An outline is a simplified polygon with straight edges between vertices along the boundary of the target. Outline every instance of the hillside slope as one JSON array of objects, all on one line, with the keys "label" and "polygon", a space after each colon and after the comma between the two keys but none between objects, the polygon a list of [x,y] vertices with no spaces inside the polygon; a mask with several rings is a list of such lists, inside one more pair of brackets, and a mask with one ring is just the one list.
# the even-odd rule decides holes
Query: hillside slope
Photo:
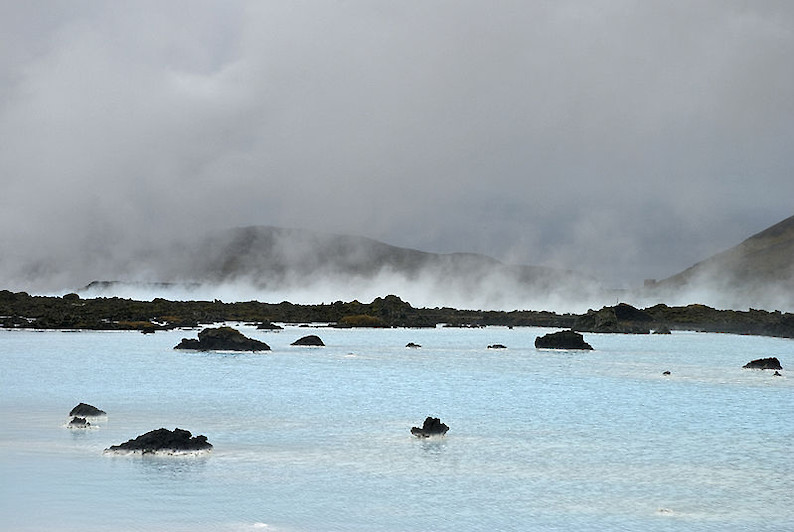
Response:
[{"label": "hillside slope", "polygon": [[[283,298],[295,302],[317,302],[330,300],[369,299],[387,294],[396,294],[415,304],[467,308],[571,308],[589,305],[595,300],[601,300],[602,288],[594,279],[575,272],[544,267],[506,264],[487,256],[469,253],[438,254],[394,246],[364,237],[267,226],[253,226],[226,230],[190,242],[184,241],[172,245],[166,250],[154,250],[146,256],[147,281],[206,287],[236,285],[245,288],[247,297],[268,300]],[[94,295],[100,287],[108,293],[118,290],[118,285],[93,284]],[[143,280],[130,277],[119,281]]]},{"label": "hillside slope", "polygon": [[749,307],[785,310],[794,308],[794,215],[748,238],[736,246],[706,259],[679,273],[659,282],[653,290],[656,294],[668,299],[687,295],[701,298],[700,302],[711,302],[728,308]]}]

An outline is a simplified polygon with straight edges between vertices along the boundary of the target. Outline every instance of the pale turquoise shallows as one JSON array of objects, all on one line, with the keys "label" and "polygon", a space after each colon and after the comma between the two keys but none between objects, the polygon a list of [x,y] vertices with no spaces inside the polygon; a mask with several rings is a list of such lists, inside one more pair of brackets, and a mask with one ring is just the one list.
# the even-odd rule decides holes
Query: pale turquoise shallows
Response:
[{"label": "pale turquoise shallows", "polygon": [[[550,330],[530,328],[345,330],[289,327],[275,334],[236,324],[246,334],[268,342],[274,350],[263,354],[195,353],[172,350],[182,337],[195,337],[197,330],[154,333],[0,331],[0,529],[19,531],[268,530],[279,531],[522,530],[713,530],[794,531],[794,377],[785,368],[779,378],[771,372],[740,369],[748,360],[776,355],[785,367],[794,369],[794,340],[680,332],[669,335],[585,335],[594,352],[559,352],[534,349],[534,338]],[[108,456],[102,450],[157,428],[183,428],[208,437],[215,450],[200,457]],[[66,429],[69,410],[83,401],[109,412],[92,430]],[[451,427],[444,439],[417,440],[408,432],[428,415],[439,417]],[[290,347],[290,342],[312,332],[328,344],[323,348]],[[495,342],[508,346],[503,350],[486,349]],[[423,345],[418,349],[405,349],[408,341]]]}]

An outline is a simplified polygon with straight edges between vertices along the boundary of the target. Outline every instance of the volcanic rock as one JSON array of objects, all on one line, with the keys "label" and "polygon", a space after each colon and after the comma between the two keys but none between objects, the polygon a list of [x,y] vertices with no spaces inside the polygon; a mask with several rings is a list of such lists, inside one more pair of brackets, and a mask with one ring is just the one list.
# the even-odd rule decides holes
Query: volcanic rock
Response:
[{"label": "volcanic rock", "polygon": [[598,311],[589,310],[586,314],[578,317],[575,321],[573,329],[580,331],[603,333],[649,334],[650,330],[648,324],[654,319],[649,314],[623,302],[613,307],[604,307]]},{"label": "volcanic rock", "polygon": [[301,338],[292,343],[291,345],[296,346],[323,346],[325,345],[321,339],[316,335],[309,335]]},{"label": "volcanic rock", "polygon": [[541,337],[537,337],[535,341],[535,348],[564,349],[593,350],[592,346],[585,342],[582,335],[572,330],[565,330],[547,334]]},{"label": "volcanic rock", "polygon": [[81,402],[69,412],[69,416],[90,417],[105,416],[106,412],[94,406]]},{"label": "volcanic rock", "polygon": [[260,330],[284,330],[282,329],[284,328],[269,321],[267,321],[261,323],[257,325],[257,329]]},{"label": "volcanic rock", "polygon": [[183,338],[181,342],[173,349],[196,350],[203,351],[216,350],[239,351],[265,351],[271,349],[266,343],[245,336],[237,330],[230,327],[220,327],[218,328],[207,328],[198,333],[198,340]]},{"label": "volcanic rock", "polygon": [[68,427],[71,428],[88,428],[91,424],[87,421],[85,417],[73,417],[73,419],[69,422]]},{"label": "volcanic rock", "polygon": [[109,452],[138,452],[145,454],[159,452],[170,454],[210,450],[213,446],[207,442],[206,436],[201,435],[193,437],[190,431],[176,428],[172,431],[164,428],[160,428],[149,432],[121,444],[112,446],[104,451]]},{"label": "volcanic rock", "polygon": [[781,370],[782,367],[779,361],[776,357],[771,357],[769,358],[757,359],[750,362],[743,366],[743,368],[748,369],[766,369]]},{"label": "volcanic rock", "polygon": [[411,427],[411,433],[420,438],[427,438],[433,436],[441,436],[445,435],[449,428],[446,424],[442,423],[439,418],[430,417],[428,416],[424,421],[422,428],[416,427]]}]

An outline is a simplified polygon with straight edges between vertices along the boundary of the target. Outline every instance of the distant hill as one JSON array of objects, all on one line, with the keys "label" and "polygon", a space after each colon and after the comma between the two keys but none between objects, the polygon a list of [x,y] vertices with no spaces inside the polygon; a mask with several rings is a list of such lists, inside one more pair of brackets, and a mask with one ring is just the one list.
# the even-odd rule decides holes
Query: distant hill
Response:
[{"label": "distant hill", "polygon": [[679,273],[657,283],[650,291],[661,298],[680,302],[681,298],[728,308],[752,307],[773,310],[794,310],[794,215],[748,238],[736,246],[706,259]]},{"label": "distant hill", "polygon": [[[145,281],[160,283],[162,289],[176,283],[185,286],[214,286],[236,284],[251,288],[257,298],[270,299],[282,296],[296,302],[300,301],[375,297],[393,293],[415,304],[446,305],[466,308],[560,308],[559,303],[577,301],[579,307],[588,305],[603,292],[597,280],[575,272],[528,265],[511,265],[483,255],[467,253],[438,254],[394,246],[365,237],[265,226],[252,226],[222,231],[191,242],[181,241],[164,250],[158,249],[144,255],[148,277]],[[94,292],[101,288],[108,292],[119,286],[99,283],[91,285]]]}]

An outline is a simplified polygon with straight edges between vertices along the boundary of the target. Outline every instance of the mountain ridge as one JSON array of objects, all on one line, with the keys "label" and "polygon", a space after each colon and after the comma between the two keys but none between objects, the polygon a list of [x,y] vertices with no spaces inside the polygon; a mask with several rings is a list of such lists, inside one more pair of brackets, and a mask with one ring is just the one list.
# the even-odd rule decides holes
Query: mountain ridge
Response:
[{"label": "mountain ridge", "polygon": [[654,284],[650,292],[664,298],[679,298],[688,294],[703,298],[710,295],[724,307],[732,308],[752,306],[763,308],[788,309],[794,308],[794,216],[791,216],[747,238],[735,246],[707,258],[682,271]]}]

